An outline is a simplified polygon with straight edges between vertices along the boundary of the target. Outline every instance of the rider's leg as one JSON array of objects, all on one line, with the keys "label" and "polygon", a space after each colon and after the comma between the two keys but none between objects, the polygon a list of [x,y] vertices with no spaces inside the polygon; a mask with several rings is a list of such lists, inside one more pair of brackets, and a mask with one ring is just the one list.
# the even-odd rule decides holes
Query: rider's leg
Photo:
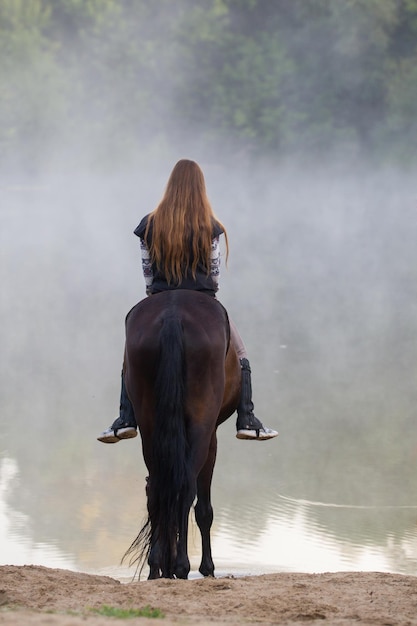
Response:
[{"label": "rider's leg", "polygon": [[278,435],[278,432],[264,426],[254,414],[254,406],[252,400],[251,371],[246,349],[242,339],[233,321],[229,317],[231,334],[231,340],[237,352],[241,367],[241,392],[239,405],[237,411],[238,415],[236,424],[237,430],[236,438],[245,439],[263,440],[270,439]]},{"label": "rider's leg", "polygon": [[103,432],[101,434],[97,439],[104,443],[115,443],[123,439],[133,438],[137,436],[137,426],[132,404],[131,403],[126,390],[123,371],[122,370],[121,379],[120,414],[110,427]]}]

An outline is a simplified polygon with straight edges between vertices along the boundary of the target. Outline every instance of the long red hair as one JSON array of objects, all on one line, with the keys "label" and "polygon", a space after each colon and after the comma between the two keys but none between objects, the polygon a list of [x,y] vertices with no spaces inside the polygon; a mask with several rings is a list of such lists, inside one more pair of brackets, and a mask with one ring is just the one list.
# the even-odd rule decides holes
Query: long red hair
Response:
[{"label": "long red hair", "polygon": [[[149,217],[145,237],[149,244],[151,259],[166,278],[169,285],[171,281],[179,283],[190,268],[194,279],[198,263],[204,267],[208,275],[210,271],[210,258],[214,224],[218,224],[224,232],[226,244],[226,261],[229,252],[227,234],[225,228],[215,216],[207,196],[204,176],[202,170],[196,162],[190,160],[182,159],[176,163],[169,178],[164,195],[159,204]],[[152,233],[151,241],[148,241],[148,234],[151,227]]]}]

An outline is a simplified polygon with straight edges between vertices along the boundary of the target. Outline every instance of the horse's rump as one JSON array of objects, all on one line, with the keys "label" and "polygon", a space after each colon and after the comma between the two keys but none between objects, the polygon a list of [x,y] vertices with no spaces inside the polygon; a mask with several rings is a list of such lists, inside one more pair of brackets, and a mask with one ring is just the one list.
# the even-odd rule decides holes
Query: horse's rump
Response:
[{"label": "horse's rump", "polygon": [[161,370],[161,357],[164,350],[175,355],[175,347],[178,343],[182,330],[183,358],[186,365],[184,370],[185,398],[185,412],[188,416],[194,412],[202,413],[206,404],[206,412],[215,412],[218,406],[217,416],[221,413],[224,395],[218,393],[221,387],[225,392],[225,365],[227,356],[227,369],[236,365],[236,357],[233,349],[229,357],[230,329],[226,310],[216,299],[203,293],[189,290],[173,290],[156,294],[139,302],[128,314],[126,321],[125,379],[128,393],[134,407],[138,426],[146,429],[149,425],[149,420],[145,416],[154,411],[156,403],[155,391],[156,381],[161,392],[165,394],[164,379],[175,366],[170,362],[164,364],[169,370],[163,372],[164,376],[158,382],[158,374]]}]

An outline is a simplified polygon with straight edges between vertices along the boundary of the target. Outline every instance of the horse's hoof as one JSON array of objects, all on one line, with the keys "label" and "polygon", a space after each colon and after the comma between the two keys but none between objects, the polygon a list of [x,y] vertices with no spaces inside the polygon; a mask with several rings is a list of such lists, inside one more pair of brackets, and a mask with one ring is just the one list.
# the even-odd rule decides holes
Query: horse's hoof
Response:
[{"label": "horse's hoof", "polygon": [[204,577],[210,577],[215,578],[214,573],[214,569],[215,568],[211,569],[201,567],[200,566],[199,571]]},{"label": "horse's hoof", "polygon": [[185,580],[188,579],[188,576],[190,569],[184,568],[176,568],[175,572],[175,576],[177,579],[181,579]]}]

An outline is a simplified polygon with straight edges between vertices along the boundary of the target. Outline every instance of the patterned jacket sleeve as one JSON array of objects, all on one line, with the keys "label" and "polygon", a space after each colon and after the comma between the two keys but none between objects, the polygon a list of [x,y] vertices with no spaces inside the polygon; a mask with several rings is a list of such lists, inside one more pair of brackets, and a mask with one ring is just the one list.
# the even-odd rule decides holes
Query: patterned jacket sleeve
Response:
[{"label": "patterned jacket sleeve", "polygon": [[150,253],[146,243],[144,239],[140,238],[140,242],[141,256],[143,276],[144,276],[146,289],[146,294],[150,295],[151,292],[150,289],[153,283],[154,277],[150,255]]},{"label": "patterned jacket sleeve", "polygon": [[215,291],[217,291],[219,287],[220,265],[220,253],[219,236],[213,238],[212,243],[211,257],[210,264],[210,274],[212,278],[215,285]]}]

